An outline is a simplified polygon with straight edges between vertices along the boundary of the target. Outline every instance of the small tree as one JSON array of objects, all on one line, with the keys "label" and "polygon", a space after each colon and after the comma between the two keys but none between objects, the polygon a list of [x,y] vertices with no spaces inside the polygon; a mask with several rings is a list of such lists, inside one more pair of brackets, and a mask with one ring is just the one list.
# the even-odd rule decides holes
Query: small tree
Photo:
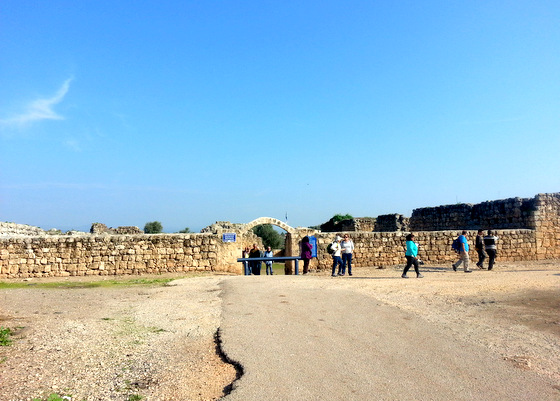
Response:
[{"label": "small tree", "polygon": [[274,249],[279,249],[284,247],[285,240],[283,236],[276,231],[270,224],[264,224],[254,227],[253,230],[254,234],[261,238],[265,247],[269,246]]},{"label": "small tree", "polygon": [[349,214],[341,215],[343,214],[335,214],[332,219],[333,223],[337,223],[344,220],[349,220],[353,219],[353,216]]},{"label": "small tree", "polygon": [[327,222],[320,225],[321,232],[322,231],[327,232],[331,232],[336,231],[338,230],[339,224],[341,221],[354,219],[353,218],[353,216],[349,214],[341,215],[343,214],[336,214]]},{"label": "small tree", "polygon": [[162,233],[163,229],[161,222],[157,221],[152,221],[154,222],[149,222],[145,224],[144,228],[144,232],[147,234],[153,234]]},{"label": "small tree", "polygon": [[186,227],[185,229],[179,231],[179,233],[191,233],[191,232],[189,228],[190,227]]}]

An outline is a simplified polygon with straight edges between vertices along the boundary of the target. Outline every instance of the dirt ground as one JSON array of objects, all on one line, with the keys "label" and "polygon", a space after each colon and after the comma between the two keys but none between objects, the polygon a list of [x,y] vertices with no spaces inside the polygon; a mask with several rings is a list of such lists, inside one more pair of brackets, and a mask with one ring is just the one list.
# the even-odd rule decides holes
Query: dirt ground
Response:
[{"label": "dirt ground", "polygon": [[[13,345],[0,348],[0,400],[17,400],[46,399],[49,394],[71,395],[73,400],[215,400],[221,398],[236,377],[237,371],[222,359],[218,350],[218,332],[221,316],[220,282],[229,278],[225,275],[180,278],[164,286],[120,286],[89,288],[43,288],[31,286],[25,288],[0,290],[0,326],[14,329]],[[551,378],[560,386],[560,261],[498,263],[494,271],[477,270],[470,274],[452,271],[450,266],[420,266],[425,278],[400,279],[402,266],[386,269],[354,268],[354,276],[331,278],[327,271],[310,274],[321,280],[308,280],[310,286],[347,288],[375,298],[382,302],[413,312],[431,324],[445,327],[457,340],[480,344],[520,369],[531,370]],[[86,283],[94,278],[32,279],[28,284],[46,281],[76,281]],[[111,279],[115,277],[100,277],[95,280]]]}]

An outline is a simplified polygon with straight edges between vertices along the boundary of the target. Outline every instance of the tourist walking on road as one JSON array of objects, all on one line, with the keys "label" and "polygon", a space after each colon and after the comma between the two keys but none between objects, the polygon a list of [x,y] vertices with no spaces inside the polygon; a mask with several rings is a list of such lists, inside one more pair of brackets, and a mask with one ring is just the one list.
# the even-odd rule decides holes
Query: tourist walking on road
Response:
[{"label": "tourist walking on road", "polygon": [[411,266],[413,266],[418,278],[422,278],[424,277],[419,271],[419,263],[417,258],[418,250],[418,244],[414,242],[414,234],[410,234],[406,236],[406,251],[405,255],[407,262],[404,269],[401,278],[408,278],[407,273]]},{"label": "tourist walking on road", "polygon": [[345,234],[343,239],[341,243],[342,253],[342,275],[344,275],[346,270],[346,266],[348,265],[348,275],[352,277],[352,259],[354,247],[354,243],[350,238],[348,234]]},{"label": "tourist walking on road", "polygon": [[[273,275],[273,269],[272,271],[273,261],[265,261],[266,269],[266,274],[269,275]],[[270,246],[268,246],[267,249],[264,254],[264,257],[272,257],[274,256]]]},{"label": "tourist walking on road", "polygon": [[494,265],[495,260],[497,253],[497,248],[496,244],[498,240],[498,237],[493,235],[493,232],[490,230],[488,230],[487,234],[488,235],[483,238],[484,242],[485,248],[489,258],[488,266],[488,270],[492,270]]},{"label": "tourist walking on road", "polygon": [[486,257],[486,255],[484,249],[485,249],[483,237],[484,237],[482,229],[479,229],[475,241],[475,250],[477,251],[478,255],[478,261],[476,265],[481,269],[483,269],[483,263]]},{"label": "tourist walking on road", "polygon": [[458,261],[452,264],[453,271],[457,271],[457,267],[462,263],[463,263],[465,273],[469,273],[473,271],[469,269],[469,247],[468,242],[466,237],[468,232],[464,230],[461,235],[457,239],[459,243],[459,249],[458,249],[460,257]]},{"label": "tourist walking on road", "polygon": [[342,238],[340,236],[336,236],[335,241],[331,244],[332,256],[333,260],[332,275],[334,278],[337,274],[335,272],[338,265],[338,275],[342,275],[341,268],[342,268],[341,249],[340,242]]},{"label": "tourist walking on road", "polygon": [[306,236],[302,239],[301,248],[301,252],[300,256],[304,263],[303,269],[303,273],[304,275],[308,274],[310,261],[312,258],[312,244],[311,244],[308,236]]}]

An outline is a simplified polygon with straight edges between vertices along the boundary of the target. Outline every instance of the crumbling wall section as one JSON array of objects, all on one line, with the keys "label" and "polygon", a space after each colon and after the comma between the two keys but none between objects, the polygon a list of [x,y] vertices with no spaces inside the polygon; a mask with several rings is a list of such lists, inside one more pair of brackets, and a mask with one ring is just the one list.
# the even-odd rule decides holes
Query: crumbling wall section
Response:
[{"label": "crumbling wall section", "polygon": [[24,224],[20,224],[7,222],[0,222],[0,237],[7,236],[33,236],[42,235],[46,233],[45,231],[40,228]]},{"label": "crumbling wall section", "polygon": [[400,214],[389,214],[387,215],[382,215],[377,217],[375,226],[373,231],[380,232],[396,232],[409,231],[409,218],[406,217]]}]

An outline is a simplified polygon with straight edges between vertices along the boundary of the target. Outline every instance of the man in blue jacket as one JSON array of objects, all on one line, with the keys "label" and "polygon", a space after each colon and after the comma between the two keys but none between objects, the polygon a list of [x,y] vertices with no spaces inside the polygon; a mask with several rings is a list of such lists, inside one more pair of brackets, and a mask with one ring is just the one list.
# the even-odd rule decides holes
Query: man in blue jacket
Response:
[{"label": "man in blue jacket", "polygon": [[459,253],[460,257],[458,261],[452,264],[453,271],[457,271],[457,267],[462,263],[463,263],[465,273],[469,273],[473,271],[469,269],[469,247],[468,242],[466,237],[468,232],[464,230],[458,238],[459,244]]}]

